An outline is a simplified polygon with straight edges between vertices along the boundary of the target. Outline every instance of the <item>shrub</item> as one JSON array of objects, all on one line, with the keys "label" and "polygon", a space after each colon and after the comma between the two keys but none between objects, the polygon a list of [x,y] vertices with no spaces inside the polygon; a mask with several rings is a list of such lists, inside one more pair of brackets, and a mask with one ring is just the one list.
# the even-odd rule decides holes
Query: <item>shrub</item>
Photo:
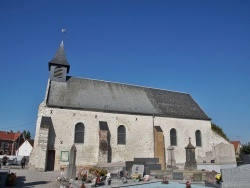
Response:
[{"label": "shrub", "polygon": [[245,154],[250,154],[250,142],[247,143],[242,145],[240,152],[240,153]]}]

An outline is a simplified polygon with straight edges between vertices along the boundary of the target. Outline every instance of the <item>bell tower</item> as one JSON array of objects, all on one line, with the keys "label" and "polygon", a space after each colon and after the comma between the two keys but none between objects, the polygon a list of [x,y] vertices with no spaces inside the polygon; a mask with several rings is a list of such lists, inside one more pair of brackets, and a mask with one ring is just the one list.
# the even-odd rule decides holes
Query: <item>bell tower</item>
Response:
[{"label": "bell tower", "polygon": [[69,73],[70,66],[67,60],[64,50],[64,46],[63,41],[62,41],[58,50],[53,59],[49,62],[48,66],[49,66],[50,75],[50,79],[53,81],[62,82],[66,82],[66,77],[68,72]]}]

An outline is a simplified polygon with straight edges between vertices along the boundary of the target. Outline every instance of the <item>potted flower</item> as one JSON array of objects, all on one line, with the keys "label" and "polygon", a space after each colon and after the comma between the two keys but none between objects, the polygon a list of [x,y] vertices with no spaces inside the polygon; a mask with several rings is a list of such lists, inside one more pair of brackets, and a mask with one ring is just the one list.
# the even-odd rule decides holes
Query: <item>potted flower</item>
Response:
[{"label": "potted flower", "polygon": [[87,174],[85,174],[87,173],[83,174],[82,178],[82,182],[85,182],[87,179]]}]

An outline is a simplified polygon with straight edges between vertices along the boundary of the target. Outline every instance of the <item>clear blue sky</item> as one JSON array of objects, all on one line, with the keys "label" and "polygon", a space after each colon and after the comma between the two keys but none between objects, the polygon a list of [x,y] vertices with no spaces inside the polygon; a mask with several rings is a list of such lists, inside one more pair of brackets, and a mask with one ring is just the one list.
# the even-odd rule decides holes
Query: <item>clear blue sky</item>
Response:
[{"label": "clear blue sky", "polygon": [[0,66],[1,91],[0,104],[0,130],[30,130],[34,139],[35,126],[38,110],[38,105],[44,100],[47,81],[49,76],[48,63],[54,56],[62,39],[61,28],[67,28],[64,40],[66,54],[71,67],[69,75],[137,85],[189,93],[193,97],[214,123],[220,126],[231,140],[239,140],[243,143],[250,142],[250,0],[233,0],[149,0],[73,0],[45,0],[41,1],[27,0],[0,0]]}]

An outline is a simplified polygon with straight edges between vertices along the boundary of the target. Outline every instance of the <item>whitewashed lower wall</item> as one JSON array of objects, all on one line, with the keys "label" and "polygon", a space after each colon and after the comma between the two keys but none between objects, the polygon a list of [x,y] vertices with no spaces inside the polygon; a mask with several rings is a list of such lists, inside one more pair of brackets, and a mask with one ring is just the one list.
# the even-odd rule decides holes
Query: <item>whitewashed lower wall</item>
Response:
[{"label": "whitewashed lower wall", "polygon": [[[191,138],[191,142],[195,147],[195,131],[200,129],[202,138],[202,147],[196,147],[196,155],[205,156],[205,152],[211,151],[213,145],[210,145],[228,141],[213,133],[211,129],[211,122],[202,120],[179,119],[175,118],[159,117],[137,115],[119,114],[87,111],[51,108],[46,107],[43,102],[39,107],[36,132],[34,147],[34,151],[37,149],[37,135],[39,135],[40,124],[42,116],[46,116],[51,117],[53,125],[52,132],[50,128],[48,147],[55,149],[55,169],[59,169],[60,165],[66,165],[66,162],[60,162],[61,151],[69,151],[71,146],[74,144],[74,129],[76,124],[80,122],[84,124],[85,127],[84,144],[76,144],[77,151],[76,160],[76,165],[92,165],[98,163],[99,145],[99,121],[106,121],[109,127],[110,133],[111,134],[110,143],[112,150],[112,162],[129,161],[139,157],[154,157],[153,126],[160,126],[163,131],[165,142],[165,148],[167,153],[167,148],[170,144],[170,129],[175,128],[177,132],[177,145],[174,150],[176,162],[178,166],[183,166],[186,160],[185,156],[185,147],[188,145],[189,137]],[[119,125],[124,125],[126,128],[126,145],[117,145],[117,129]],[[41,156],[34,156],[30,158],[38,158]],[[35,151],[31,153],[37,155]],[[167,161],[167,154],[166,152],[166,163]]]}]

